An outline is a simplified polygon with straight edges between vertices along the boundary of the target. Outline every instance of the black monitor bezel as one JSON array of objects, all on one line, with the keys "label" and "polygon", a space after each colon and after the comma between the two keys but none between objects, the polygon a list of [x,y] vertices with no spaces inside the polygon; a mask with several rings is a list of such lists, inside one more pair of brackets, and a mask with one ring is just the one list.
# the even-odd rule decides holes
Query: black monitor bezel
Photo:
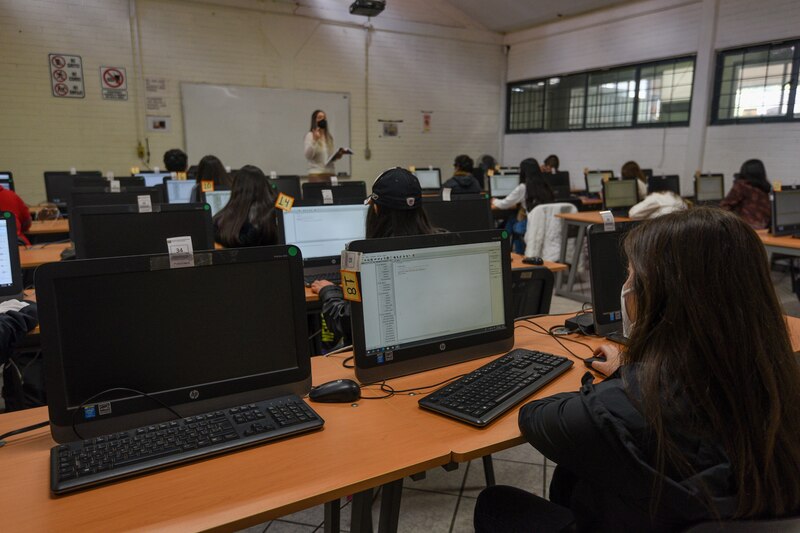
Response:
[{"label": "black monitor bezel", "polygon": [[8,179],[6,180],[0,179],[0,182],[7,182],[9,185],[9,190],[14,191],[15,191],[15,187],[13,177],[13,173],[10,171],[1,170],[0,175],[7,175]]},{"label": "black monitor bezel", "polygon": [[[433,219],[429,214],[427,210],[429,207],[434,206],[434,208],[443,207],[457,210],[459,206],[467,206],[468,208],[474,205],[484,204],[485,214],[485,218],[481,228],[470,230],[459,230],[462,231],[482,231],[494,228],[494,219],[491,210],[491,200],[489,196],[484,194],[475,195],[469,194],[467,195],[453,195],[452,201],[446,201],[440,198],[425,198],[421,204],[431,225],[435,225]],[[438,226],[450,232],[454,231],[449,228]],[[462,198],[462,196],[470,196],[467,198]]]},{"label": "black monitor bezel", "polygon": [[[621,179],[619,180],[604,180],[602,189],[603,203],[603,208],[606,210],[617,210],[628,209],[640,201],[639,197],[638,188],[638,180],[634,179]],[[630,182],[634,184],[633,187],[635,191],[635,197],[636,199],[634,203],[629,205],[623,205],[611,207],[607,206],[607,198],[606,189],[609,182],[613,182],[617,183],[622,182]]]},{"label": "black monitor bezel", "polygon": [[[183,417],[261,400],[274,395],[294,393],[302,396],[310,390],[311,372],[301,254],[296,246],[268,246],[200,252],[206,260],[191,269],[211,268],[217,264],[287,260],[290,266],[290,277],[280,283],[289,283],[293,304],[292,314],[295,326],[294,335],[298,366],[266,375],[251,376],[233,381],[210,383],[151,394],[177,410]],[[78,438],[73,429],[73,409],[67,405],[60,337],[60,324],[56,303],[55,281],[59,279],[156,270],[155,265],[168,264],[167,254],[120,257],[82,261],[58,262],[45,264],[36,271],[36,283],[39,318],[42,325],[41,339],[45,362],[45,378],[52,435],[57,442],[67,442]],[[148,398],[137,396],[124,401],[124,406],[115,401],[115,411],[122,415],[78,424],[81,437],[86,438],[131,428],[175,417]],[[197,309],[199,325],[203,320],[205,311]],[[197,400],[191,400],[190,390],[197,390]],[[232,294],[231,305],[236,303]]]},{"label": "black monitor bezel", "polygon": [[421,182],[420,185],[424,192],[432,192],[440,190],[442,187],[442,172],[440,167],[419,166],[415,168],[414,174],[416,178],[416,173],[418,170],[429,171],[437,171],[438,177],[438,187],[430,188],[432,187],[422,187]]},{"label": "black monitor bezel", "polygon": [[[694,180],[694,197],[695,201],[700,202],[719,202],[725,198],[725,181],[724,174],[720,173],[708,173],[697,175]],[[717,198],[706,200],[698,200],[698,191],[699,181],[703,178],[708,178],[710,177],[719,177],[721,184],[720,196],[717,200]]]},{"label": "black monitor bezel", "polygon": [[[162,183],[164,190],[164,195],[165,203],[172,205],[180,205],[185,203],[172,202],[169,196],[168,187],[167,183],[172,180],[177,181],[183,181],[190,182],[194,183],[195,188],[197,185],[197,181],[188,179],[182,180],[175,179],[170,176],[163,178]],[[187,203],[192,203],[192,199],[195,198],[195,194],[193,192],[190,197],[190,202]]]},{"label": "black monitor bezel", "polygon": [[[56,205],[60,208],[68,208],[68,202],[66,198],[60,201],[53,200],[54,188],[55,184],[51,181],[67,178],[71,180],[68,189],[72,189],[79,186],[86,187],[98,187],[108,185],[108,180],[102,176],[101,171],[82,171],[72,174],[68,171],[64,172],[60,171],[45,171],[44,175],[45,189],[47,201]],[[85,183],[81,186],[79,182]]]},{"label": "black monitor bezel", "polygon": [[546,173],[542,174],[545,180],[551,188],[554,194],[556,200],[569,198],[571,195],[571,185],[569,171],[558,171],[553,173]]},{"label": "black monitor bezel", "polygon": [[[275,178],[270,178],[270,183],[274,191],[278,193],[283,193],[288,196],[292,197],[296,201],[302,199],[302,190],[300,182],[300,176],[294,175],[279,175]],[[289,187],[282,188],[280,184],[289,184]]]},{"label": "black monitor bezel", "polygon": [[[654,176],[650,176],[647,181],[647,191],[648,195],[654,192],[662,192],[668,190],[680,196],[680,175],[656,175]],[[675,184],[675,188],[665,189],[660,189],[657,191],[652,191],[653,182],[658,180],[663,181],[667,181],[671,184]]]},{"label": "black monitor bezel", "polygon": [[800,224],[784,225],[779,224],[777,212],[777,201],[778,195],[785,193],[792,193],[800,195],[800,186],[784,186],[778,191],[771,191],[770,196],[771,210],[770,229],[770,233],[775,236],[794,235],[800,233]]},{"label": "black monitor bezel", "polygon": [[[430,235],[361,240],[351,242],[348,248],[349,252],[374,253],[500,241],[501,246],[505,316],[505,327],[493,332],[469,335],[445,341],[433,341],[429,344],[393,351],[393,359],[382,364],[369,364],[366,358],[363,306],[361,302],[351,302],[351,317],[355,375],[361,383],[370,383],[450,365],[507,351],[514,346],[514,320],[511,284],[510,244],[505,231],[497,230],[454,233],[441,233]],[[361,277],[359,272],[358,279],[361,284]]]},{"label": "black monitor bezel", "polygon": [[[591,250],[593,241],[596,235],[600,234],[615,233],[621,233],[620,239],[624,239],[624,235],[639,223],[638,221],[631,221],[627,222],[619,222],[615,223],[614,230],[606,231],[603,224],[592,224],[587,227],[587,248],[589,252],[589,265],[591,285],[591,293],[595,334],[604,336],[613,333],[622,333],[622,321],[616,322],[612,324],[600,324],[597,317],[599,311],[605,311],[596,307],[595,302],[597,301],[596,292],[600,286],[608,281],[594,278],[597,276],[597,269],[592,268],[593,263]],[[599,261],[599,264],[605,264],[605,261]],[[623,265],[623,267],[627,270],[627,265]],[[621,295],[622,286],[620,286],[620,293]],[[620,247],[623,242],[620,240]]]},{"label": "black monitor bezel", "polygon": [[[334,185],[329,181],[325,182],[306,182],[301,185],[302,196],[303,200],[316,200],[323,201],[322,190],[329,189],[332,191],[332,205],[351,205],[364,202],[367,197],[367,186],[365,181],[342,181]],[[341,191],[338,195],[336,190]]]},{"label": "black monitor bezel", "polygon": [[9,252],[11,267],[12,283],[9,287],[5,288],[0,287],[0,301],[21,297],[24,290],[24,282],[19,250],[19,241],[17,233],[16,217],[13,212],[5,211],[0,211],[0,216],[6,220],[7,226],[6,230],[9,247]]},{"label": "black monitor bezel", "polygon": [[[102,195],[127,194],[146,195],[150,196],[152,204],[160,204],[164,203],[164,189],[160,186],[149,187],[143,186],[121,186],[118,192],[112,192],[109,185],[105,187],[87,187],[73,188],[70,195],[69,207],[75,206],[75,196],[78,194],[91,194]],[[100,203],[84,204],[78,207],[108,205],[139,205],[135,199],[134,201],[127,204],[106,204]]]},{"label": "black monitor bezel", "polygon": [[[70,218],[70,236],[75,248],[77,259],[92,259],[83,256],[85,250],[82,244],[90,237],[87,233],[83,223],[83,215],[106,215],[139,213],[139,205],[128,205],[94,206],[75,207]],[[207,212],[205,228],[206,243],[192,243],[195,251],[214,249],[214,233],[212,220],[210,214],[210,205],[203,203],[182,203],[180,204],[158,204],[152,205],[152,213],[140,213],[144,215],[151,215],[163,212],[198,211],[202,210]],[[124,234],[120,233],[120,238]]]}]

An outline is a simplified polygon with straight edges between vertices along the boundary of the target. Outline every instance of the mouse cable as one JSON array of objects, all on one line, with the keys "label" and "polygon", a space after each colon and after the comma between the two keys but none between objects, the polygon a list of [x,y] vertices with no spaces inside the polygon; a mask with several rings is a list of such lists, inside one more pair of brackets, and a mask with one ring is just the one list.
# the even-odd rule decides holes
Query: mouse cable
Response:
[{"label": "mouse cable", "polygon": [[36,424],[24,427],[14,430],[8,432],[0,435],[0,448],[6,444],[5,440],[9,437],[14,436],[38,429],[49,425],[49,421],[45,421]]},{"label": "mouse cable", "polygon": [[353,346],[352,344],[351,344],[331,351],[325,354],[323,354],[323,357],[328,357],[328,356],[336,354],[350,350],[352,350]]},{"label": "mouse cable", "polygon": [[458,379],[469,374],[465,373],[463,374],[457,375],[444,380],[438,383],[431,385],[415,387],[408,389],[395,389],[391,385],[384,383],[381,384],[380,388],[385,392],[398,395],[410,395],[417,392],[437,387]]},{"label": "mouse cable", "polygon": [[351,369],[355,368],[355,365],[350,365],[346,364],[348,363],[354,359],[354,356],[350,356],[342,360],[342,365],[344,368]]},{"label": "mouse cable", "polygon": [[370,400],[377,400],[386,399],[394,396],[394,392],[388,392],[382,389],[386,384],[386,380],[383,380],[380,384],[374,383],[360,386],[362,391],[376,392],[378,390],[366,388],[374,385],[378,385],[381,391],[387,393],[381,396],[361,396],[361,399]]},{"label": "mouse cable", "polygon": [[562,339],[566,341],[581,345],[585,347],[590,350],[594,355],[594,348],[591,346],[581,341],[567,337],[566,338],[565,334],[559,335],[553,331],[560,326],[552,326],[548,329],[533,321],[527,321],[530,323],[540,329],[542,334],[548,335],[554,338],[560,344],[571,353],[582,360],[584,359],[572,352],[563,345],[560,341]]},{"label": "mouse cable", "polygon": [[526,321],[534,318],[553,317],[575,315],[575,311],[568,312],[554,314],[547,313],[530,315],[521,316],[514,319],[514,322]]},{"label": "mouse cable", "polygon": [[[516,325],[522,328],[527,329],[535,333],[544,335],[552,337],[559,344],[571,355],[575,358],[581,361],[585,361],[587,359],[578,355],[567,347],[561,340],[559,337],[553,334],[543,327],[538,324],[531,322],[535,325],[541,329],[541,331],[531,328],[523,324]],[[567,338],[563,338],[565,340],[578,343],[590,348],[589,345]]]}]

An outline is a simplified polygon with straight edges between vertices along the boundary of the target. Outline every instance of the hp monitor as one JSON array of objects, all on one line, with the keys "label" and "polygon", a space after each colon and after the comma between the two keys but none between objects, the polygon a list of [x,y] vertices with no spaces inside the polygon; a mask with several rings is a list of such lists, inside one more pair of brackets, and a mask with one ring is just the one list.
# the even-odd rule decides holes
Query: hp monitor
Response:
[{"label": "hp monitor", "polygon": [[603,182],[605,178],[604,174],[600,172],[590,172],[585,174],[586,192],[589,194],[598,194],[602,192],[603,186]]},{"label": "hp monitor", "polygon": [[15,216],[10,212],[0,212],[0,302],[7,300],[21,297],[24,289],[22,271],[19,254],[19,249]]},{"label": "hp monitor", "polygon": [[321,201],[322,204],[362,204],[367,196],[366,189],[366,183],[363,181],[347,181],[333,185],[328,182],[308,182],[302,184],[303,199]]},{"label": "hp monitor", "polygon": [[[175,417],[165,406],[186,417],[293,393],[301,396],[310,390],[311,380],[301,255],[295,247],[273,246],[195,253],[195,267],[172,268],[165,254],[52,263],[40,267],[35,274],[42,335],[49,414],[53,438],[60,443],[166,422]],[[210,306],[225,310],[214,315],[212,327],[208,327]]]},{"label": "hp monitor", "polygon": [[168,203],[175,204],[192,203],[194,192],[197,185],[196,181],[192,180],[177,180],[169,178],[165,178],[163,182]]},{"label": "hp monitor", "polygon": [[153,172],[143,172],[135,176],[143,178],[145,182],[145,186],[151,187],[163,184],[165,178],[170,178],[172,173],[166,172],[161,172],[157,173]]},{"label": "hp monitor", "polygon": [[725,197],[724,188],[724,175],[720,174],[705,174],[695,178],[695,198],[698,203],[713,203],[721,201]]},{"label": "hp monitor", "polygon": [[438,168],[417,168],[414,173],[418,179],[421,187],[424,190],[432,191],[440,189],[442,184],[441,177],[441,170]]},{"label": "hp monitor", "polygon": [[357,274],[361,300],[352,302],[352,327],[356,377],[365,384],[508,351],[513,345],[514,336],[508,239],[499,231],[483,231],[355,241],[347,249],[360,255],[360,270]]},{"label": "hp monitor", "polygon": [[217,191],[208,191],[203,194],[205,202],[210,206],[211,212],[211,216],[213,217],[225,207],[230,199],[231,194],[231,190],[221,190]]},{"label": "hp monitor", "polygon": [[166,239],[174,237],[190,236],[194,250],[209,250],[214,248],[214,239],[210,208],[207,204],[186,204],[176,205],[163,204],[152,206],[152,212],[139,212],[139,205],[76,207],[71,217],[70,230],[78,259],[84,259],[162,253],[168,253]]},{"label": "hp monitor", "polygon": [[556,200],[565,199],[569,198],[571,195],[571,188],[569,174],[568,172],[558,172],[550,174],[543,174],[544,179],[550,186],[553,191]]},{"label": "hp monitor", "polygon": [[302,195],[299,176],[289,175],[279,176],[274,179],[269,179],[276,197],[281,192],[297,200],[301,199]]},{"label": "hp monitor", "polygon": [[2,187],[9,190],[14,191],[15,189],[13,178],[13,174],[9,171],[0,171],[0,187]]},{"label": "hp monitor", "polygon": [[796,188],[783,187],[781,191],[773,191],[771,194],[772,205],[771,222],[771,233],[777,236],[791,234],[795,235],[800,234],[800,189]]},{"label": "hp monitor", "polygon": [[461,199],[460,194],[458,199],[451,201],[443,201],[439,199],[425,198],[421,204],[431,225],[437,228],[453,232],[488,230],[494,228],[494,222],[491,210],[491,199],[483,195],[477,198]]},{"label": "hp monitor", "polygon": [[616,223],[614,231],[605,231],[603,225],[597,224],[588,227],[588,244],[592,302],[595,330],[596,334],[605,336],[615,333],[622,335],[621,293],[622,287],[627,275],[627,268],[628,262],[622,247],[623,237],[636,223]]},{"label": "hp monitor", "polygon": [[490,177],[490,193],[492,197],[504,197],[509,195],[520,183],[520,178],[519,174],[496,174]]},{"label": "hp monitor", "polygon": [[623,180],[611,180],[603,182],[603,204],[605,209],[622,212],[627,210],[638,202],[638,180],[634,179],[627,179]]},{"label": "hp monitor", "polygon": [[664,175],[660,176],[650,176],[647,181],[647,192],[650,194],[655,192],[670,191],[680,196],[680,179],[678,175]]},{"label": "hp monitor", "polygon": [[279,218],[280,229],[284,243],[296,245],[302,251],[307,270],[311,266],[328,267],[338,271],[341,253],[349,242],[365,238],[366,218],[369,206],[361,204],[343,205],[296,206],[289,211],[281,211]]},{"label": "hp monitor", "polygon": [[68,208],[68,203],[73,189],[79,187],[103,187],[108,186],[108,181],[103,177],[99,171],[89,171],[77,173],[73,175],[68,172],[45,172],[44,177],[47,201],[56,204],[62,212],[67,212]]},{"label": "hp monitor", "polygon": [[90,206],[113,205],[138,205],[138,197],[144,195],[150,196],[151,204],[160,204],[164,203],[163,192],[163,188],[159,186],[155,187],[142,187],[121,187],[119,192],[110,192],[109,187],[82,187],[73,189],[70,199],[70,205],[73,209],[77,207]]}]

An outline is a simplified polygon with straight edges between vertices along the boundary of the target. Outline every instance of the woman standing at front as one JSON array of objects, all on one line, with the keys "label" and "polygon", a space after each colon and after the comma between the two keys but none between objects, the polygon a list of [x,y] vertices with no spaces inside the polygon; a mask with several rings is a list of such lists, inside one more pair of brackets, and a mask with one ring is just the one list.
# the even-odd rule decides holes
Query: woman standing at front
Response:
[{"label": "woman standing at front", "polygon": [[[304,153],[308,163],[309,168],[308,173],[311,178],[329,178],[336,174],[333,162],[341,158],[343,151],[334,152],[334,146],[333,139],[329,131],[326,113],[321,110],[316,110],[312,113],[310,131],[306,134],[304,142]],[[331,157],[335,153],[335,158]]]}]

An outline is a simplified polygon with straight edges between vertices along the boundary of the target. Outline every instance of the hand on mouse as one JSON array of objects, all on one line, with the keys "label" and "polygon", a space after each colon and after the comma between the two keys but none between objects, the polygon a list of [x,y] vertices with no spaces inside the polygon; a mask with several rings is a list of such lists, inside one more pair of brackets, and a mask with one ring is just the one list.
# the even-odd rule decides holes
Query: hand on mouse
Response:
[{"label": "hand on mouse", "polygon": [[318,294],[321,290],[323,287],[333,285],[330,281],[324,280],[316,280],[311,284],[310,288],[314,294]]},{"label": "hand on mouse", "polygon": [[620,366],[620,350],[618,346],[609,344],[603,344],[594,351],[594,356],[599,357],[605,357],[606,361],[596,361],[592,363],[592,368],[597,371],[607,376],[612,375]]}]

